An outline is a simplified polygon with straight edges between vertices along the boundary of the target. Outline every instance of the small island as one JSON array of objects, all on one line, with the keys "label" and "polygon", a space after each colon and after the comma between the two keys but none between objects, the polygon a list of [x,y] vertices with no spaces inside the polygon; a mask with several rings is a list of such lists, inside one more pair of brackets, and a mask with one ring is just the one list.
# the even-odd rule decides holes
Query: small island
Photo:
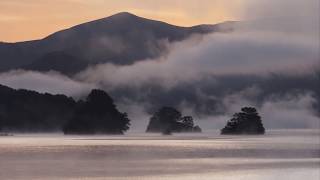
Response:
[{"label": "small island", "polygon": [[265,133],[265,129],[262,123],[261,117],[259,115],[256,109],[252,107],[245,107],[241,109],[241,112],[237,113],[234,114],[232,119],[228,121],[226,126],[221,130],[221,134],[226,135],[237,135],[241,134],[256,135],[263,134]]},{"label": "small island", "polygon": [[179,111],[174,108],[170,107],[163,107],[153,114],[153,115],[150,119],[149,125],[148,126],[146,132],[159,133],[159,132],[165,135],[169,135],[173,132],[180,132],[178,133],[185,132],[196,132],[198,133],[202,131],[200,127],[199,126],[195,126],[194,123],[193,117],[189,116],[182,116],[182,115]]}]

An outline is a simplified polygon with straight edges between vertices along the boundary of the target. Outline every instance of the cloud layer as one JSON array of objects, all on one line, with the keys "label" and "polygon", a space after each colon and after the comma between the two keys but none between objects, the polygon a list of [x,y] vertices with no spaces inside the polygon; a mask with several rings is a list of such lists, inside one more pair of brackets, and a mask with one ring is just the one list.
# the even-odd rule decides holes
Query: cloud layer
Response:
[{"label": "cloud layer", "polygon": [[107,85],[111,87],[126,86],[138,86],[152,82],[162,83],[168,87],[173,86],[180,82],[193,81],[201,79],[206,76],[210,75],[243,74],[265,74],[269,72],[292,71],[310,67],[319,62],[318,49],[318,45],[311,40],[300,38],[290,38],[273,34],[259,33],[240,33],[236,32],[231,34],[214,34],[203,37],[199,41],[199,37],[194,37],[186,41],[170,45],[171,52],[167,55],[156,60],[142,61],[133,65],[125,66],[117,66],[110,64],[99,65],[89,69],[78,76],[79,80],[91,82],[99,82]]}]

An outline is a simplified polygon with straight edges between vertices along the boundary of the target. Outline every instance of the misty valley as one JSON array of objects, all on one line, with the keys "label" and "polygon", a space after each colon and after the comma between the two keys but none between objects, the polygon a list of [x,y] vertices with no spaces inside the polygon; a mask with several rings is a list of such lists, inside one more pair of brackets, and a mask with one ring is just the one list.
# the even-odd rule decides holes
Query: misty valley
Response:
[{"label": "misty valley", "polygon": [[27,0],[0,0],[0,180],[133,180],[250,180],[320,180],[320,0],[239,0],[235,1],[213,0],[138,0],[109,1],[105,0]]}]

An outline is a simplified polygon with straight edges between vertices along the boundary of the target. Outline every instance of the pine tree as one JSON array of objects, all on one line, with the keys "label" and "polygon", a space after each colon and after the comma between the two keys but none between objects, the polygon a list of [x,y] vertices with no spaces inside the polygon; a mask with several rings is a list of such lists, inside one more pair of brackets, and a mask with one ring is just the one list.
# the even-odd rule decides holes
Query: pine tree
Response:
[{"label": "pine tree", "polygon": [[237,113],[234,114],[232,118],[228,121],[226,126],[221,130],[221,134],[263,134],[265,133],[265,129],[263,126],[261,118],[258,113],[256,109],[252,107],[245,107],[241,109],[241,112]]}]

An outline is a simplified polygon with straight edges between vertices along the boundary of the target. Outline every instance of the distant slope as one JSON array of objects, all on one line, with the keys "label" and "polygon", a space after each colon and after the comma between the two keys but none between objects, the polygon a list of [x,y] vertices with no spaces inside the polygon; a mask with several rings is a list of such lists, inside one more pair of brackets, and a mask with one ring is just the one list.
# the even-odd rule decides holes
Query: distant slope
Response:
[{"label": "distant slope", "polygon": [[51,71],[51,70],[59,72],[66,75],[71,75],[79,72],[84,69],[88,66],[88,62],[70,55],[63,52],[53,52],[47,54],[28,65],[20,67],[23,69],[44,72]]},{"label": "distant slope", "polygon": [[[104,62],[108,62],[116,64],[131,64],[137,61],[159,56],[165,49],[165,42],[179,41],[184,39],[195,33],[202,34],[213,32],[225,31],[221,24],[215,25],[202,25],[191,27],[181,27],[168,24],[163,22],[151,20],[139,17],[129,13],[120,13],[109,17],[78,25],[68,29],[57,32],[41,40],[13,43],[0,43],[0,71],[5,71],[17,68],[32,67],[33,70],[54,69],[49,63],[44,69],[45,62],[42,64],[40,69],[35,68],[35,63],[39,65],[39,60],[47,61],[43,57],[47,57],[46,53],[56,52],[60,51],[76,58],[86,60],[87,65]],[[61,61],[61,66],[69,66],[70,61]],[[73,73],[64,68],[63,73]]]}]

